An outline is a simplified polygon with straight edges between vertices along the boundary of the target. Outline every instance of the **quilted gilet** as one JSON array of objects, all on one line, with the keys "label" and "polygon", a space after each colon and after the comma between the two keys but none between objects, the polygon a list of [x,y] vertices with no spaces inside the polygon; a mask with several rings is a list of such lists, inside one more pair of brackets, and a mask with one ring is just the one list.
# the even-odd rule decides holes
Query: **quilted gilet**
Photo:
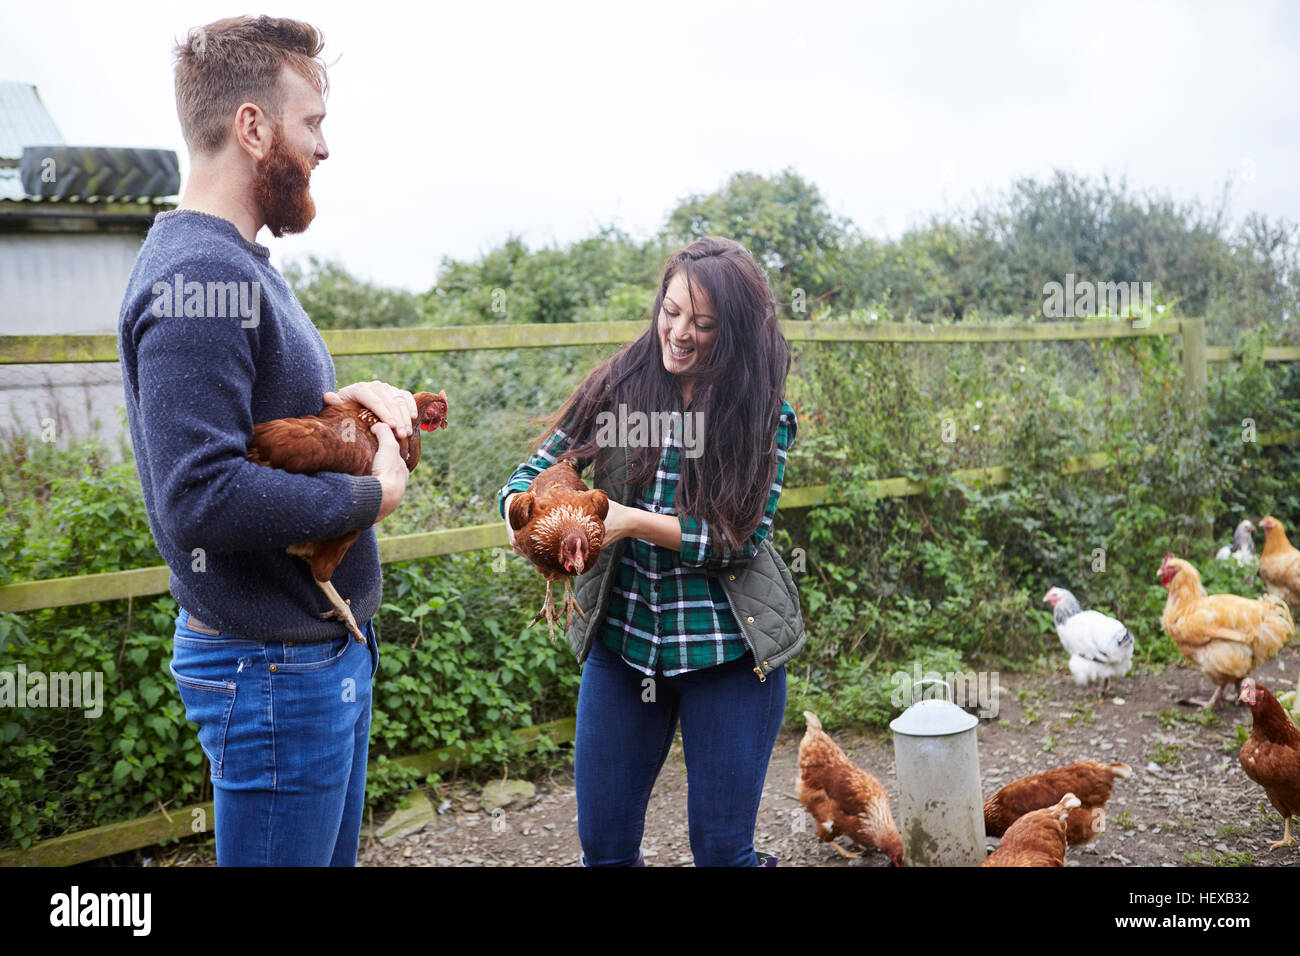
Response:
[{"label": "quilted gilet", "polygon": [[[789,570],[766,537],[748,564],[701,571],[718,578],[754,657],[754,671],[760,681],[801,651],[806,641],[798,593]],[[586,659],[593,639],[602,630],[615,577],[628,540],[625,538],[602,550],[594,566],[574,580],[575,596],[585,618],[574,616],[568,634],[569,644],[579,663]],[[612,448],[595,461],[594,485],[619,503],[633,508],[634,489],[623,482],[631,470],[631,450]]]}]

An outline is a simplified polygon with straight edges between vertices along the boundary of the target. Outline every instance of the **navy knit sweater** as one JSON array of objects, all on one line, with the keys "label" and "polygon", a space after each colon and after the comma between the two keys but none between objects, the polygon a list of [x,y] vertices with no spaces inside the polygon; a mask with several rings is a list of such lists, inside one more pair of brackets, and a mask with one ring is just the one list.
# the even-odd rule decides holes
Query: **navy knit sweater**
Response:
[{"label": "navy knit sweater", "polygon": [[298,475],[249,463],[245,456],[255,422],[320,412],[325,391],[336,389],[335,369],[324,342],[260,244],[246,241],[231,221],[190,210],[176,210],[158,215],[134,264],[119,318],[119,345],[128,418],[143,495],[155,541],[171,571],[170,590],[183,608],[223,633],[265,641],[321,642],[346,635],[344,624],[320,617],[330,607],[304,560],[286,553],[285,547],[364,529],[332,576],[333,583],[361,625],[375,614],[381,599],[381,582],[374,523],[383,497],[379,479],[334,473]]}]

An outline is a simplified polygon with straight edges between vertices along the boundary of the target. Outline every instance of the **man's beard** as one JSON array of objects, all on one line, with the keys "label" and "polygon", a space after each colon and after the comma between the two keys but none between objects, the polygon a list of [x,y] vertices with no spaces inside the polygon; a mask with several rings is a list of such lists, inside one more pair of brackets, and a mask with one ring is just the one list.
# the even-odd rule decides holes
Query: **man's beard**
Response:
[{"label": "man's beard", "polygon": [[274,130],[270,151],[257,165],[254,183],[255,197],[262,211],[266,225],[274,237],[304,232],[314,217],[315,206],[309,191],[311,167],[309,163],[291,149],[283,136],[281,127]]}]

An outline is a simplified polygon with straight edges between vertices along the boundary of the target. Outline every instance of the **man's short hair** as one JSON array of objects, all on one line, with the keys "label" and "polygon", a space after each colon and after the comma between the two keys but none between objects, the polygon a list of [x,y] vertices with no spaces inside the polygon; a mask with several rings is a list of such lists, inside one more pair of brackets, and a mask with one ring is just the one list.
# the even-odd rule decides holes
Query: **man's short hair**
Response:
[{"label": "man's short hair", "polygon": [[184,137],[191,152],[214,153],[223,146],[238,106],[252,101],[278,123],[281,113],[280,73],[286,64],[314,85],[323,97],[329,92],[325,64],[319,57],[324,44],[322,33],[305,22],[282,18],[240,16],[224,19],[193,29],[174,48],[177,109]]}]

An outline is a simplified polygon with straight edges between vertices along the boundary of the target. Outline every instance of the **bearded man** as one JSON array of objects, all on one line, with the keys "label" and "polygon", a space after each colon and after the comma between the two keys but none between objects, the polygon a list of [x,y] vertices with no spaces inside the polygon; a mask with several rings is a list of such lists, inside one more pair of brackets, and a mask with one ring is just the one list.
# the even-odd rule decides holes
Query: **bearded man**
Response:
[{"label": "bearded man", "polygon": [[[379,606],[382,586],[374,524],[398,507],[408,478],[393,434],[410,435],[417,407],[411,394],[380,382],[356,383],[336,392],[335,369],[324,342],[256,238],[263,225],[276,237],[305,230],[316,212],[309,188],[311,173],[329,154],[322,131],[328,85],[319,31],[290,19],[236,17],[194,28],[174,52],[178,114],[190,156],[190,176],[178,209],[158,215],[139,253],[120,312],[119,342],[130,431],[151,529],[171,572],[170,589],[179,606],[170,668],[212,771],[218,865],[355,865],[364,802],[373,679],[379,656],[371,619]],[[354,398],[376,413],[379,445],[372,476],[296,474],[259,466],[244,459],[256,422],[320,412],[322,402],[336,403]],[[332,575],[369,640],[354,642],[342,622],[323,618],[322,596],[305,562],[285,552],[288,545],[363,531]]]}]

